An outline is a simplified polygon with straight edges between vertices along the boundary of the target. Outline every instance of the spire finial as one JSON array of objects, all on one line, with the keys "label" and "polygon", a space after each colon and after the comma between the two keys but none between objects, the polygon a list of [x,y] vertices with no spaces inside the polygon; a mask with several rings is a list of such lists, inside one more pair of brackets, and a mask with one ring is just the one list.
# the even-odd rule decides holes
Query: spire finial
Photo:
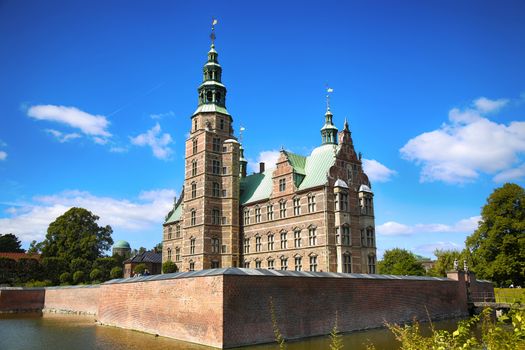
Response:
[{"label": "spire finial", "polygon": [[213,18],[212,21],[212,25],[210,37],[211,41],[211,47],[214,47],[214,43],[216,38],[215,33],[215,26],[218,22],[216,18]]},{"label": "spire finial", "polygon": [[333,88],[328,87],[328,85],[326,85],[326,89],[327,93],[326,97],[327,111],[331,110],[330,109],[330,95],[333,91]]},{"label": "spire finial", "polygon": [[344,130],[345,130],[349,131],[349,127],[348,122],[346,117],[345,116],[344,126]]}]

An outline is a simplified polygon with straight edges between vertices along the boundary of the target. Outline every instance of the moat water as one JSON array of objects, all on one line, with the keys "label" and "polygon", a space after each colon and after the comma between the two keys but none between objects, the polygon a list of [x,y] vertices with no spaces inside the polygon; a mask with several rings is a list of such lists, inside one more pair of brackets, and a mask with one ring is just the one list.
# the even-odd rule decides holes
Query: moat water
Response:
[{"label": "moat water", "polygon": [[[117,350],[131,349],[144,350],[159,350],[163,349],[178,350],[208,350],[212,348],[129,330],[97,325],[92,317],[54,314],[37,315],[27,314],[10,315],[0,315],[0,349],[5,350],[56,349],[71,349],[80,350],[84,349]],[[360,350],[365,349],[367,344],[374,344],[377,350],[392,350],[400,348],[392,335],[387,329],[376,329],[367,331],[350,333],[343,335],[344,349]],[[329,348],[329,337],[316,337],[305,340],[286,343],[288,350],[313,350]],[[245,350],[271,350],[278,349],[276,343],[239,348]],[[451,330],[455,328],[456,321],[442,321],[434,324],[435,328]],[[429,328],[424,323],[421,328]]]}]

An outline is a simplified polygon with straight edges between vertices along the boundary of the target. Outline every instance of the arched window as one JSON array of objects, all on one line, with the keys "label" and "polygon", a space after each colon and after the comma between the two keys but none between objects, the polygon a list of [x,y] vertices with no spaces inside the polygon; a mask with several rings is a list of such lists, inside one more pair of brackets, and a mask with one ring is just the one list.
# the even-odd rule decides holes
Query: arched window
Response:
[{"label": "arched window", "polygon": [[352,260],[351,255],[349,252],[345,252],[343,255],[343,272],[346,273],[351,273],[352,271]]},{"label": "arched window", "polygon": [[171,248],[168,248],[167,251],[167,261],[171,261],[172,259],[172,252]]},{"label": "arched window", "polygon": [[197,174],[197,160],[194,159],[192,162],[192,176],[196,176]]},{"label": "arched window", "polygon": [[196,154],[198,150],[198,141],[195,137],[195,139],[193,139],[192,144],[192,150],[193,154]]},{"label": "arched window", "polygon": [[175,261],[179,262],[180,261],[181,261],[180,249],[181,248],[177,247],[175,249]]},{"label": "arched window", "polygon": [[193,209],[191,211],[191,219],[190,217],[191,222],[191,226],[197,225],[196,224],[196,211],[197,210]]},{"label": "arched window", "polygon": [[192,182],[191,185],[191,199],[196,198],[197,190],[197,186],[195,182]]},{"label": "arched window", "polygon": [[213,98],[213,94],[212,91],[207,91],[206,96],[207,103],[208,102],[212,102]]}]

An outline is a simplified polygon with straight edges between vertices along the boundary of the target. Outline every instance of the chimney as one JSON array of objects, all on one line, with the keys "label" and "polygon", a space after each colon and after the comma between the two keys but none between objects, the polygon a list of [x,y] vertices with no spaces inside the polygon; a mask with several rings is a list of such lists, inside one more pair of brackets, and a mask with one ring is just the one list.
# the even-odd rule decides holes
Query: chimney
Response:
[{"label": "chimney", "polygon": [[265,163],[263,162],[261,162],[259,163],[260,171],[258,172],[263,173],[265,170]]}]

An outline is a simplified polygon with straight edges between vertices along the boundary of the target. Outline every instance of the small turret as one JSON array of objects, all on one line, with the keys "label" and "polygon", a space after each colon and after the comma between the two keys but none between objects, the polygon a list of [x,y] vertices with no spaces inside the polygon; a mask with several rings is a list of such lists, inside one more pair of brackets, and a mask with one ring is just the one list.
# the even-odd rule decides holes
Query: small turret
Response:
[{"label": "small turret", "polygon": [[333,92],[334,89],[328,88],[326,97],[327,101],[327,109],[325,115],[325,125],[321,128],[322,144],[337,144],[337,134],[338,130],[333,123],[332,119],[333,115],[330,110],[330,97],[329,93]]}]

